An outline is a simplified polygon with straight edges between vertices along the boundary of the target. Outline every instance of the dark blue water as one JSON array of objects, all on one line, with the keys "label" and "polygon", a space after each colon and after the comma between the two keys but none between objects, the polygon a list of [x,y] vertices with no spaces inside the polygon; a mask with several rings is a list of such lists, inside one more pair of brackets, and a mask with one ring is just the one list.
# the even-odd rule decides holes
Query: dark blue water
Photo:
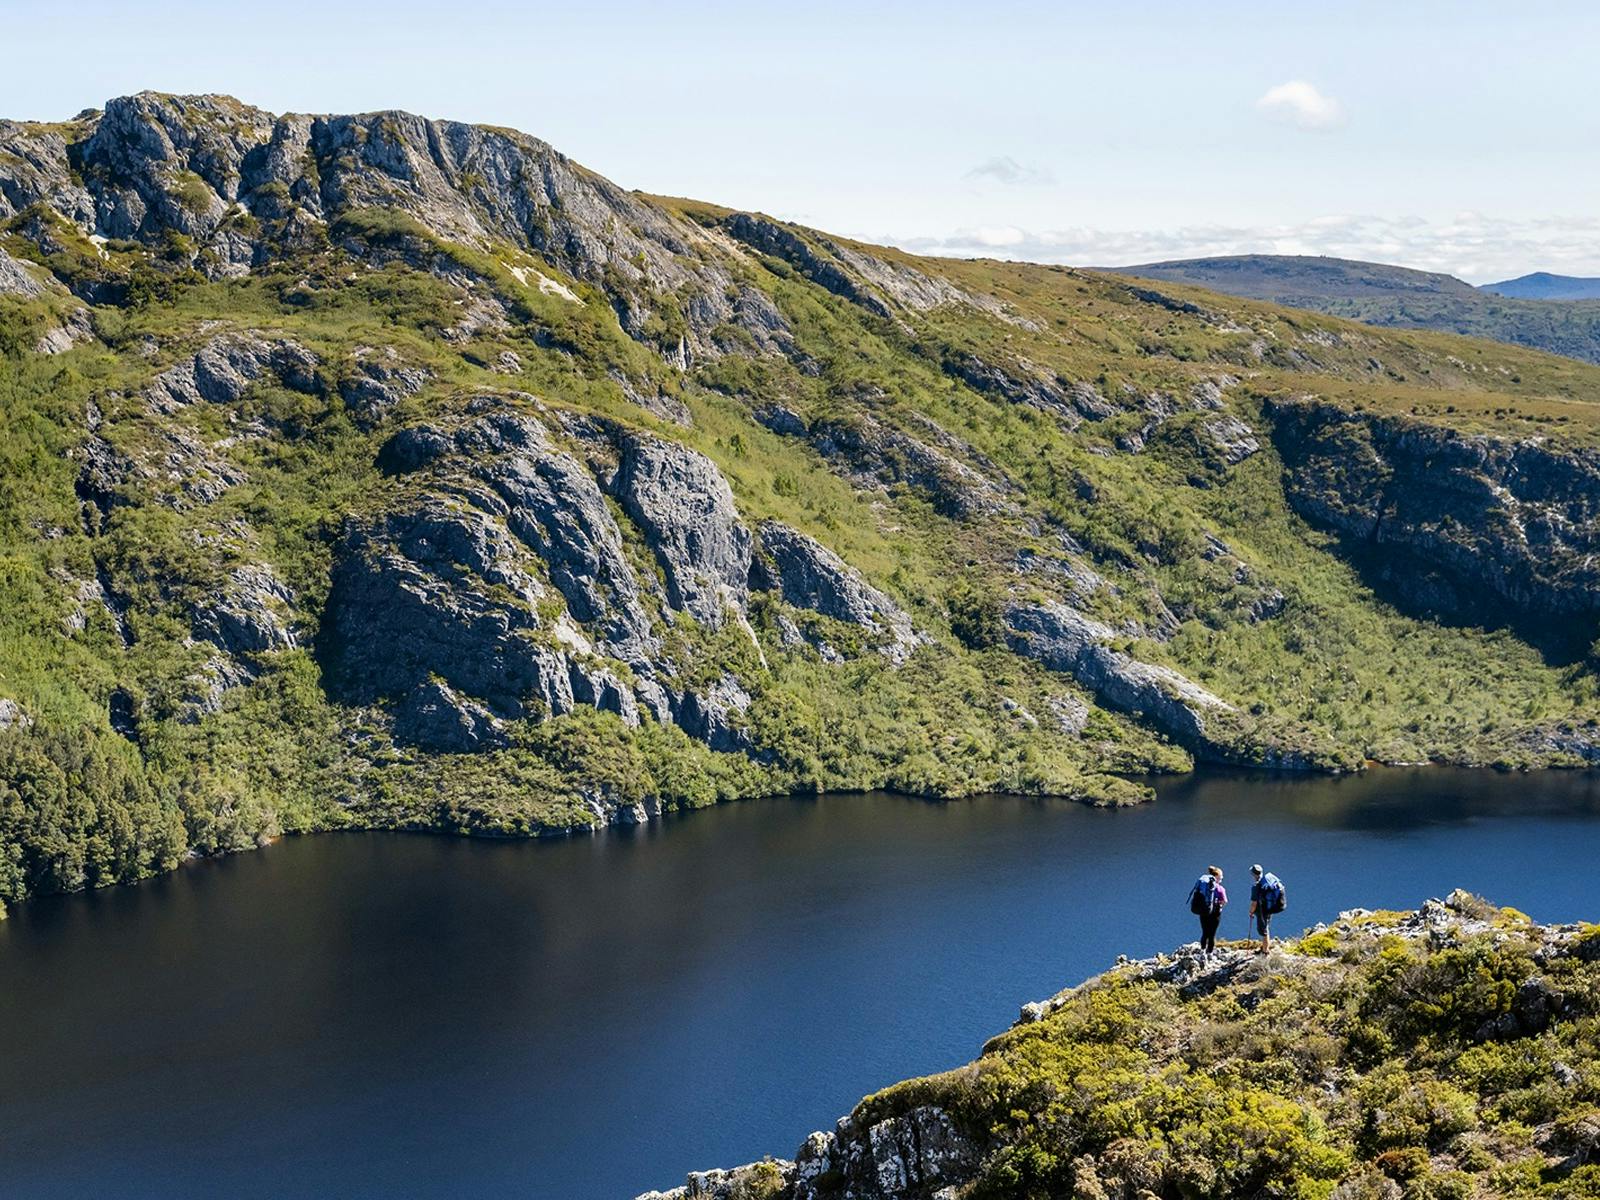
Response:
[{"label": "dark blue water", "polygon": [[[1248,863],[1259,859],[1286,879],[1291,897],[1284,932],[1357,905],[1406,908],[1462,884],[1548,920],[1599,918],[1600,774],[1510,774],[1391,770],[1347,780],[1198,776],[1164,785],[1157,804],[1120,812],[1002,797],[939,806],[883,795],[756,802],[693,814],[644,830],[545,845],[365,834],[295,840],[128,889],[34,901],[0,924],[0,1196],[516,1196],[608,1200],[679,1182],[686,1170],[784,1154],[877,1086],[966,1061],[1019,1007],[1105,967],[1118,953],[1147,954],[1195,936],[1183,897],[1204,864],[1221,863],[1240,897]],[[1224,922],[1225,937],[1244,933],[1242,904]]]}]

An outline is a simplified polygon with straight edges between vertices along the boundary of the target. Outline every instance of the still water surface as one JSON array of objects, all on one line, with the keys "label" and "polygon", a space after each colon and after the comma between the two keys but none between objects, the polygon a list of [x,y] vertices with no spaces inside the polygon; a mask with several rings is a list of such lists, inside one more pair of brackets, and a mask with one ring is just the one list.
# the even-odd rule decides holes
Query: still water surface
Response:
[{"label": "still water surface", "polygon": [[[1461,883],[1546,920],[1599,919],[1600,773],[1517,775],[1418,769],[1339,780],[1202,774],[1162,785],[1157,804],[1120,812],[1002,797],[939,806],[882,794],[754,802],[686,815],[646,829],[543,845],[365,833],[298,839],[129,888],[32,902],[0,925],[0,1196],[515,1196],[611,1200],[680,1181],[686,1170],[784,1153],[877,1086],[966,1061],[1028,1001],[1104,968],[1117,954],[1146,955],[1195,936],[1183,901],[1191,880],[1208,861],[1224,865],[1237,899],[1255,859],[1282,874],[1290,890],[1285,932],[1356,906],[1408,907]],[[1243,934],[1243,904],[1225,918],[1224,936]]]}]

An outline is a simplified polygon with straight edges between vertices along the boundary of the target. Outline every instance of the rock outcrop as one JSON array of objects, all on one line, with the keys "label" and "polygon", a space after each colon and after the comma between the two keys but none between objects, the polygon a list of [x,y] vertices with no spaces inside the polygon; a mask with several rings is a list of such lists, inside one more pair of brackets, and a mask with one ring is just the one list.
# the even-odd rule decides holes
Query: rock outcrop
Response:
[{"label": "rock outcrop", "polygon": [[834,1131],[812,1133],[792,1160],[769,1160],[731,1169],[691,1173],[684,1185],[665,1192],[645,1192],[636,1200],[745,1200],[757,1196],[781,1197],[785,1200],[898,1200],[913,1197],[942,1197],[972,1174],[982,1155],[981,1145],[959,1130],[949,1114],[931,1104],[868,1124],[851,1115],[841,1119]]},{"label": "rock outcrop", "polygon": [[47,286],[35,273],[0,247],[0,295],[18,297],[22,299],[36,299],[47,294]]},{"label": "rock outcrop", "polygon": [[[506,130],[390,112],[338,116],[274,115],[222,95],[176,96],[147,92],[115,99],[66,128],[0,122],[0,220],[38,204],[46,206],[89,235],[169,246],[175,234],[194,246],[194,262],[218,275],[240,275],[268,260],[277,249],[314,244],[316,233],[371,209],[404,213],[426,234],[470,244],[499,240],[539,253],[564,273],[611,290],[624,329],[649,341],[665,295],[674,296],[685,326],[680,342],[660,347],[678,359],[723,353],[727,346],[713,331],[732,325],[760,352],[786,353],[793,347],[786,321],[763,293],[740,283],[718,253],[729,243],[579,167],[540,140]],[[357,240],[363,235],[359,221],[335,232]]]},{"label": "rock outcrop", "polygon": [[[345,693],[360,703],[388,699],[400,705],[396,734],[427,747],[461,749],[496,744],[499,721],[559,715],[583,702],[638,723],[638,700],[609,659],[648,670],[654,645],[637,578],[623,553],[622,536],[592,476],[570,455],[556,448],[533,416],[492,410],[452,431],[426,425],[398,433],[384,448],[382,459],[412,483],[384,516],[352,526],[341,549],[329,602],[326,648]],[[554,612],[541,610],[549,584],[559,593]]]},{"label": "rock outcrop", "polygon": [[1285,488],[1291,504],[1311,522],[1338,531],[1366,550],[1380,573],[1415,607],[1470,618],[1534,619],[1600,616],[1600,452],[1558,448],[1542,440],[1466,434],[1421,420],[1357,412],[1303,396],[1271,402],[1272,438],[1285,463]]},{"label": "rock outcrop", "polygon": [[310,394],[321,390],[316,356],[288,338],[269,340],[253,333],[219,335],[211,339],[200,351],[158,375],[145,394],[148,402],[155,411],[169,414],[187,405],[205,403],[230,404],[239,400],[251,386],[271,372],[289,389]]},{"label": "rock outcrop", "polygon": [[[782,525],[763,526],[764,556],[753,564],[753,536],[740,517],[728,484],[711,460],[686,446],[600,421],[567,421],[561,428],[581,442],[590,462],[581,461],[526,405],[486,396],[470,402],[460,420],[408,426],[387,439],[378,458],[399,486],[382,516],[352,522],[338,553],[321,646],[341,695],[352,703],[392,705],[396,737],[428,748],[459,751],[499,745],[507,722],[561,715],[581,704],[616,713],[630,726],[644,713],[677,726],[717,751],[752,748],[744,714],[754,699],[750,684],[726,672],[709,685],[688,687],[664,647],[658,622],[680,612],[709,630],[745,616],[751,587],[778,592],[785,604],[859,626],[893,662],[901,662],[918,640],[907,614],[819,543]],[[609,495],[659,567],[662,582],[636,571]]]},{"label": "rock outcrop", "polygon": [[740,520],[730,488],[718,469],[707,457],[682,445],[657,438],[630,434],[622,438],[620,464],[609,487],[633,522],[644,532],[665,576],[669,603],[712,629],[721,626],[726,608],[742,609],[750,571],[751,535]]},{"label": "rock outcrop", "polygon": [[1076,680],[1112,707],[1142,715],[1175,739],[1199,753],[1226,759],[1233,755],[1231,744],[1215,738],[1207,726],[1214,718],[1234,712],[1233,706],[1172,669],[1141,662],[1112,647],[1117,635],[1112,628],[1060,603],[1016,603],[1006,607],[1004,615],[1007,642],[1013,651]]},{"label": "rock outcrop", "polygon": [[425,368],[408,365],[393,347],[360,347],[354,352],[350,369],[338,382],[339,395],[357,420],[366,425],[375,424],[406,397],[420,393],[432,376]]},{"label": "rock outcrop", "polygon": [[904,486],[924,494],[937,511],[945,515],[968,518],[998,514],[1011,508],[1006,485],[960,460],[954,454],[877,420],[867,412],[851,420],[824,420],[809,427],[808,437],[819,453],[860,486]]},{"label": "rock outcrop", "polygon": [[771,519],[759,527],[760,552],[752,564],[750,576],[754,589],[777,592],[787,604],[865,629],[876,636],[879,649],[897,663],[903,661],[921,640],[915,632],[909,615],[882,592],[872,587],[840,558],[813,538]]}]

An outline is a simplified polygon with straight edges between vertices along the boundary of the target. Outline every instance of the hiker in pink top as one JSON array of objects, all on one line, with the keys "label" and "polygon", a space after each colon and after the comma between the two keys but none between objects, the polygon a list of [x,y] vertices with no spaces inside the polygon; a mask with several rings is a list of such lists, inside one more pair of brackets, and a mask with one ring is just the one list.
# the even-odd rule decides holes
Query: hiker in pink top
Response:
[{"label": "hiker in pink top", "polygon": [[1195,883],[1190,893],[1189,902],[1191,911],[1199,916],[1201,928],[1200,947],[1203,953],[1209,955],[1215,951],[1215,941],[1223,910],[1228,901],[1226,891],[1222,884],[1223,871],[1213,864]]}]

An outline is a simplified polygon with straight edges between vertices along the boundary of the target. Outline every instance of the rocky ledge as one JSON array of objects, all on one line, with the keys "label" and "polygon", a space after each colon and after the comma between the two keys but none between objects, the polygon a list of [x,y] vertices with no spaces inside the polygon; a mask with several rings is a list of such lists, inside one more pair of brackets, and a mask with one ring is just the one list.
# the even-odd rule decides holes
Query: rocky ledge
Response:
[{"label": "rocky ledge", "polygon": [[1126,1198],[1322,1195],[1344,1200],[1414,1196],[1579,1196],[1600,1176],[1600,1059],[1589,1031],[1600,1007],[1600,926],[1542,925],[1459,890],[1409,913],[1352,909],[1261,956],[1246,942],[1204,956],[1195,943],[1153,958],[1119,961],[1108,972],[1024,1008],[1012,1030],[992,1040],[976,1063],[869,1096],[831,1130],[811,1134],[793,1157],[691,1174],[682,1186],[637,1200],[964,1200],[980,1196]]}]

